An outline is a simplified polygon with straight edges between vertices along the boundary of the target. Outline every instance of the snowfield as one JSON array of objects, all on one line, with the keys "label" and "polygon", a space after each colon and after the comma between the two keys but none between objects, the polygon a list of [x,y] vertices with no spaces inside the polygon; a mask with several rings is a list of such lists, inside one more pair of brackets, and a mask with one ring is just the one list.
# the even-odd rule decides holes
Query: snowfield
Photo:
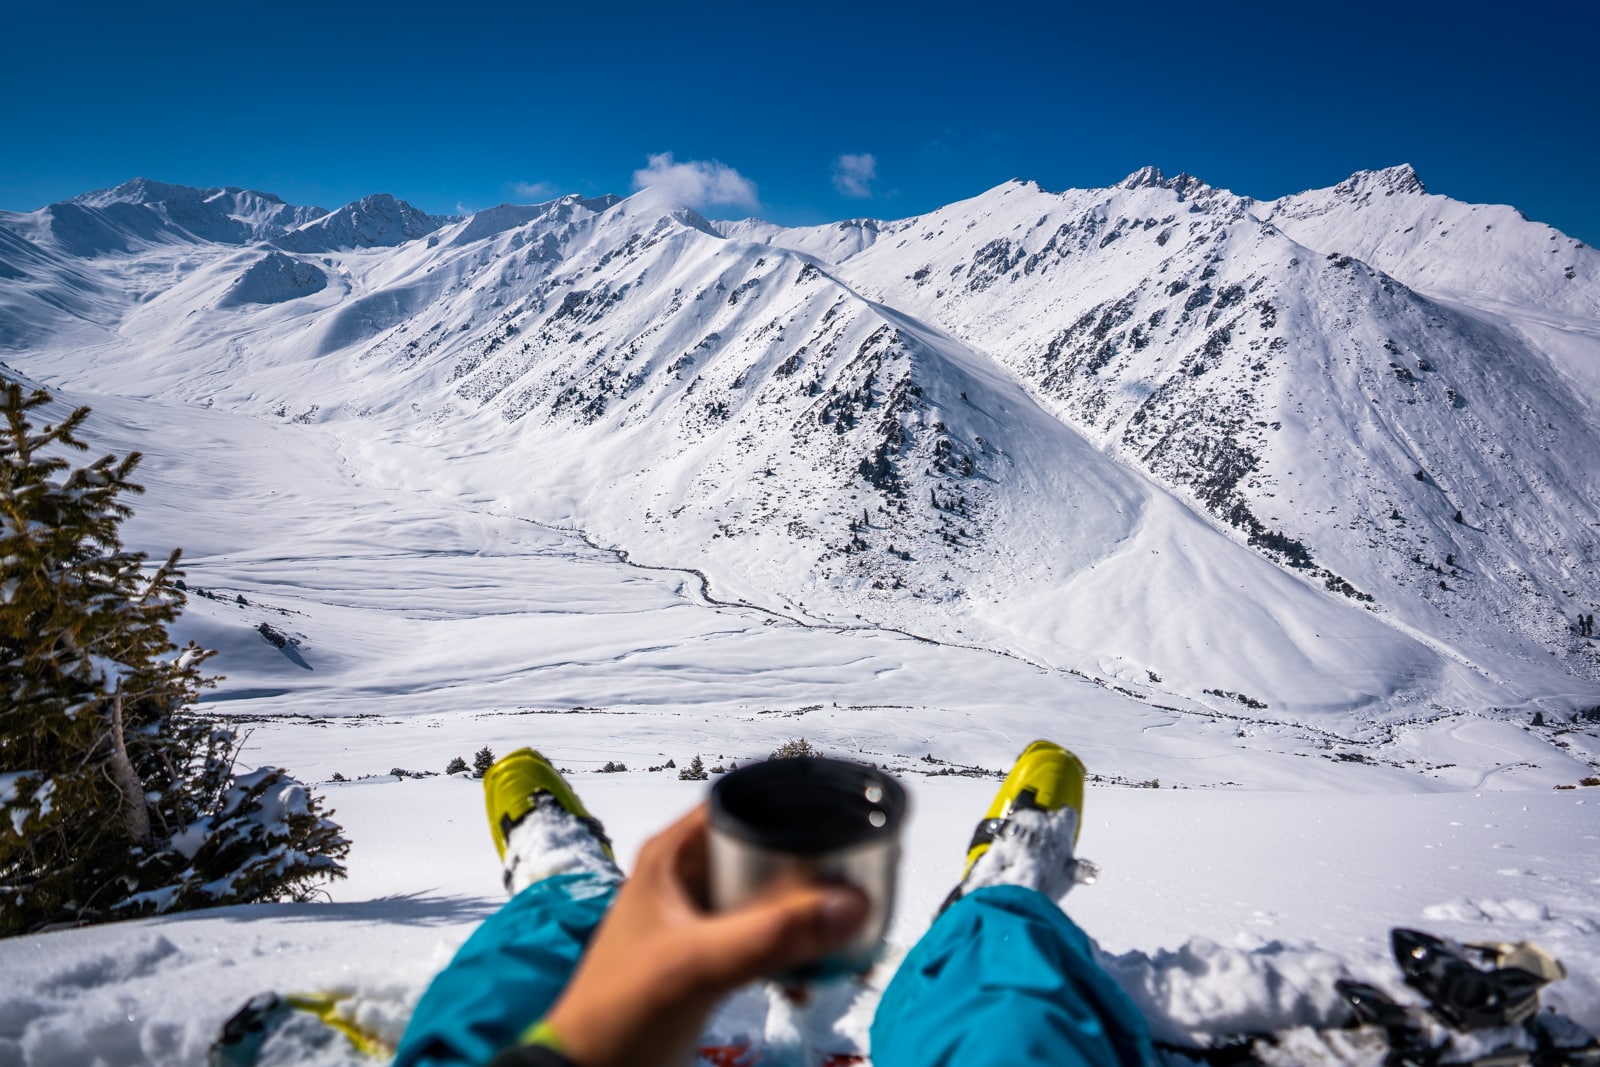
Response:
[{"label": "snowfield", "polygon": [[[1237,1031],[1336,1021],[1335,978],[1348,975],[1376,982],[1405,999],[1388,955],[1387,928],[1398,924],[1474,940],[1535,938],[1563,958],[1572,976],[1547,990],[1544,1001],[1592,1027],[1600,1023],[1600,907],[1595,881],[1595,801],[1558,793],[1369,794],[1139,790],[1092,788],[1081,850],[1103,867],[1100,882],[1073,890],[1064,905],[1110,955],[1108,966],[1152,1018],[1159,1038],[1182,1041]],[[198,1063],[226,1018],[249,997],[268,989],[323,989],[359,997],[355,1016],[396,1038],[412,1001],[468,934],[503,898],[476,782],[449,778],[398,781],[387,778],[326,788],[353,841],[349,880],[335,888],[333,903],[241,907],[8,940],[3,946],[5,1053],[13,1063]],[[988,802],[994,782],[912,778],[913,817],[892,944],[902,950],[924,928],[959,869],[967,826]],[[632,771],[618,776],[578,772],[574,781],[629,857],[659,822],[697,802],[704,787]],[[871,991],[856,1005],[845,986],[824,999],[806,1029],[821,1052],[858,1049],[870,1017]],[[736,999],[713,1023],[712,1038],[757,1037],[790,1023],[754,990]]]},{"label": "snowfield", "polygon": [[[247,192],[139,185],[0,220],[0,330],[5,368],[95,409],[83,433],[98,451],[146,453],[126,542],[156,555],[182,545],[191,600],[175,637],[219,649],[206,708],[250,730],[246,762],[281,764],[325,794],[352,841],[348,876],[321,902],[242,907],[0,940],[0,1064],[199,1064],[224,1019],[263,990],[338,990],[367,1025],[395,1037],[427,979],[503,896],[476,781],[442,773],[450,758],[534,744],[565,768],[624,856],[705,792],[659,765],[760,759],[789,737],[899,773],[913,804],[890,956],[862,989],[836,988],[800,1016],[754,989],[729,1002],[710,1035],[860,1052],[876,990],[950,888],[974,824],[1015,753],[1041,735],[1072,746],[1092,772],[1081,850],[1103,873],[1064,900],[1167,1041],[1335,1021],[1334,979],[1353,975],[1410,1000],[1388,956],[1388,928],[1402,924],[1465,940],[1539,940],[1569,967],[1544,1002],[1590,1028],[1600,1027],[1600,789],[1577,785],[1600,772],[1596,647],[1562,626],[1596,605],[1600,282],[1594,253],[1500,209],[1469,209],[1387,173],[1268,206],[1147,172],[1117,188],[1052,194],[1015,184],[920,219],[787,231],[757,223],[711,223],[650,193],[435,218],[377,196],[330,214]],[[1406,238],[1398,205],[1475,239],[1461,248]],[[1466,258],[1494,255],[1523,282],[1476,288]],[[1548,272],[1533,264],[1532,241],[1561,246]]]}]

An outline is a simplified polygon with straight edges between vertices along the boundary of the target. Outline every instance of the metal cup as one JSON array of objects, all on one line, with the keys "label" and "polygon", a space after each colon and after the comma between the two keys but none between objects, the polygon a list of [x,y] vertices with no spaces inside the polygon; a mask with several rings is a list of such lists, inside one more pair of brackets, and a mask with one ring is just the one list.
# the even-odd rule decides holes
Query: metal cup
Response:
[{"label": "metal cup", "polygon": [[775,977],[788,983],[866,971],[879,956],[892,910],[900,852],[900,835],[907,809],[905,790],[891,776],[868,765],[828,758],[788,758],[749,764],[720,778],[710,792],[710,892],[714,910],[736,909],[781,883],[845,883],[861,889],[870,900],[867,918],[854,938],[830,956],[810,966]]}]

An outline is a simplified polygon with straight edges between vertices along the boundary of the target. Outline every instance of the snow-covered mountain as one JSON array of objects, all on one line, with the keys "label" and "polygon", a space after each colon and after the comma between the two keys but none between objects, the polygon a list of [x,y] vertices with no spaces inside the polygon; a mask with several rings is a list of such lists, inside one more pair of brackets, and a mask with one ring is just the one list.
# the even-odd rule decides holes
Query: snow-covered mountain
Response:
[{"label": "snow-covered mountain", "polygon": [[[854,223],[796,233],[751,233],[807,251],[861,245],[834,268],[864,293],[931,320],[1015,371],[1034,393],[1103,448],[1173,487],[1269,556],[1380,614],[1404,631],[1440,640],[1484,666],[1509,650],[1530,662],[1553,654],[1583,678],[1594,678],[1594,650],[1573,637],[1571,621],[1595,603],[1597,454],[1594,375],[1600,363],[1600,256],[1507,208],[1481,208],[1425,195],[1411,168],[1401,166],[1263,207],[1183,176],[1141,170],[1114,189],[1049,194],[1020,182],[920,218],[870,228]],[[1393,237],[1426,228],[1424,220],[1472,218],[1474,238],[1432,257]],[[1347,253],[1352,247],[1394,269],[1398,278]],[[1488,289],[1499,299],[1480,308],[1473,303]],[[1501,276],[1519,278],[1517,286],[1494,287]]]},{"label": "snow-covered mountain", "polygon": [[67,253],[84,257],[116,252],[131,252],[151,242],[212,242],[236,244],[265,239],[285,232],[327,214],[322,208],[290,206],[274,195],[235,187],[196,189],[138,178],[108,190],[90,192],[26,215],[7,214],[5,226],[39,243],[48,243]]},{"label": "snow-covered mountain", "polygon": [[392,247],[428,235],[453,218],[446,216],[431,216],[388,194],[374,194],[276,236],[274,243],[288,250],[299,252],[314,252],[375,247]]},{"label": "snow-covered mountain", "polygon": [[[188,191],[139,182],[0,221],[0,336],[16,366],[56,385],[211,406],[323,426],[362,479],[465,496],[522,515],[578,527],[643,563],[698,568],[716,592],[814,622],[884,624],[934,639],[989,647],[1100,679],[1141,699],[1354,729],[1452,710],[1572,711],[1600,704],[1600,664],[1571,622],[1600,603],[1599,264],[1594,252],[1501,208],[1477,208],[1427,194],[1407,167],[1265,205],[1147,168],[1112,189],[1050,193],[1020,181],[917,218],[789,230],[756,221],[714,224],[658,193],[494,208],[464,219],[434,218],[380,195],[327,214],[235,190]],[[56,225],[92,212],[96,229]]]},{"label": "snow-covered mountain", "polygon": [[[183,255],[218,245],[243,245],[283,236],[327,214],[322,208],[291,206],[274,195],[235,187],[196,189],[138,178],[108,190],[95,191],[27,213],[0,212],[0,279],[6,283],[0,294],[0,346],[22,349],[43,342],[59,342],[87,323],[103,327],[126,307],[132,275],[144,274],[146,262],[162,260],[159,249],[179,256],[175,271],[185,270]],[[141,292],[161,281],[149,279],[130,288]]]}]

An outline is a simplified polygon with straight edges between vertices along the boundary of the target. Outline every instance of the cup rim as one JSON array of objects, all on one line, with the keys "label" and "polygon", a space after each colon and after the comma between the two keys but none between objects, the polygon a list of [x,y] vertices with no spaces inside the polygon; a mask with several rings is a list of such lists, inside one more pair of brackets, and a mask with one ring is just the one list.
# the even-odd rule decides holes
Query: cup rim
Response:
[{"label": "cup rim", "polygon": [[[716,831],[762,849],[810,855],[843,850],[871,842],[893,840],[898,836],[908,807],[905,789],[894,777],[870,764],[827,757],[789,757],[746,764],[724,775],[712,786],[710,798],[711,826]],[[772,803],[765,793],[792,789],[829,790],[846,802],[860,804],[862,818],[851,821],[847,832],[840,834],[834,826],[830,835],[814,822],[753,824],[749,808]],[[882,790],[878,799],[868,800],[866,794],[871,785]],[[869,817],[875,811],[883,813],[882,825],[875,825]]]}]

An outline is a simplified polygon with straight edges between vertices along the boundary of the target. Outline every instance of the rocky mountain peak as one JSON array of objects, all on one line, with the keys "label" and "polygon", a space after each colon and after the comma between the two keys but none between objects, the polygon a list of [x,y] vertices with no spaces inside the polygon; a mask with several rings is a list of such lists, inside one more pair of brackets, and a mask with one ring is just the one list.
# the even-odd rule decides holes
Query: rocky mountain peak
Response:
[{"label": "rocky mountain peak", "polygon": [[1427,190],[1414,169],[1409,163],[1376,170],[1359,171],[1334,187],[1333,192],[1337,195],[1349,198],[1377,195],[1425,194]]},{"label": "rocky mountain peak", "polygon": [[450,216],[431,216],[387,192],[364,197],[277,238],[275,243],[292,251],[308,252],[371,247],[392,247],[427,235],[454,219]]},{"label": "rocky mountain peak", "polygon": [[617,218],[633,218],[651,220],[659,218],[670,218],[688,227],[719,238],[723,235],[712,223],[696,211],[682,203],[667,190],[656,187],[648,187],[615,204],[613,208]]},{"label": "rocky mountain peak", "polygon": [[1174,191],[1180,201],[1203,192],[1210,191],[1210,187],[1204,182],[1184,171],[1171,178],[1166,177],[1161,169],[1155,166],[1146,166],[1132,173],[1121,182],[1117,184],[1116,188],[1132,190],[1146,188],[1162,188]]},{"label": "rocky mountain peak", "polygon": [[143,177],[137,177],[109,189],[91,191],[72,198],[66,202],[89,207],[104,207],[117,203],[147,205],[166,201],[187,199],[202,201],[223,190],[219,189],[201,189],[161,182]]}]

